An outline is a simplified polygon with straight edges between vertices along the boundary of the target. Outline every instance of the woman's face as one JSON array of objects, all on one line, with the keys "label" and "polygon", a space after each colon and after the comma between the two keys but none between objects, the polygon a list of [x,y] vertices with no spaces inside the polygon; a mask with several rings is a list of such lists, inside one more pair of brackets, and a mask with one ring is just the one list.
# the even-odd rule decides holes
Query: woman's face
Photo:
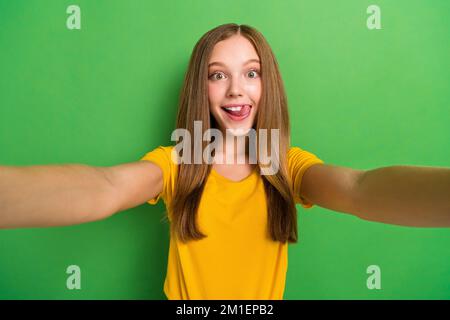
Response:
[{"label": "woman's face", "polygon": [[225,133],[225,129],[231,129],[231,132],[239,135],[238,129],[242,129],[244,134],[252,128],[257,111],[261,93],[260,63],[258,55],[251,42],[241,35],[235,35],[227,39],[219,42],[215,46],[209,61],[208,72],[208,87],[209,105],[210,111],[215,119],[221,131]]}]

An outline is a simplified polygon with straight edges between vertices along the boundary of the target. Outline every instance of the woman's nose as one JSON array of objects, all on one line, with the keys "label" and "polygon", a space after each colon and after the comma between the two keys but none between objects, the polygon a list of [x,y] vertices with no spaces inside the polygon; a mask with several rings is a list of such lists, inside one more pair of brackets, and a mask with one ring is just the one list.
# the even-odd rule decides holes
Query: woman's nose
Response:
[{"label": "woman's nose", "polygon": [[239,79],[236,77],[235,77],[231,79],[230,84],[228,90],[228,95],[231,96],[242,96],[243,91],[242,86]]}]

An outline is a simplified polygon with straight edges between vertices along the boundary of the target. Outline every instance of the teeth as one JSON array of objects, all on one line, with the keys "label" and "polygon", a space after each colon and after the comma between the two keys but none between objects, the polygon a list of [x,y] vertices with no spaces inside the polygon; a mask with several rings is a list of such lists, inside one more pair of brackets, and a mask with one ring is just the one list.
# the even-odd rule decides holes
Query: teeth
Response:
[{"label": "teeth", "polygon": [[244,107],[242,106],[239,106],[235,107],[225,107],[226,110],[233,111],[242,111],[240,110]]}]

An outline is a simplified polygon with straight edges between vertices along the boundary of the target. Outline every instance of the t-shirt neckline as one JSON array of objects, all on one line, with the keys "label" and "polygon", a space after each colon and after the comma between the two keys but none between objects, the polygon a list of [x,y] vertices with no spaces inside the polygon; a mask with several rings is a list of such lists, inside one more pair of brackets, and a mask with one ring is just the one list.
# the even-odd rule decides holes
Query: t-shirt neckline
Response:
[{"label": "t-shirt neckline", "polygon": [[256,176],[259,168],[260,167],[256,166],[252,169],[251,173],[242,179],[240,180],[232,180],[220,174],[213,168],[211,168],[211,174],[215,177],[225,182],[235,184],[243,183],[248,181],[251,180],[252,177]]}]

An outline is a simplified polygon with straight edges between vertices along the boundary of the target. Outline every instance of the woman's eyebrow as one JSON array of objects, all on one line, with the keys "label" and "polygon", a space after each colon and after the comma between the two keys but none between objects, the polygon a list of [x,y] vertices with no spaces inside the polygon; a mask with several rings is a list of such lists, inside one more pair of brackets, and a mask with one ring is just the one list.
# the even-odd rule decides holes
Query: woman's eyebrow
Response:
[{"label": "woman's eyebrow", "polygon": [[[219,62],[213,62],[209,64],[208,67],[210,67],[214,65],[217,65],[225,67],[225,65],[223,63]],[[248,61],[243,64],[246,65],[252,62],[260,63],[261,62],[257,59],[252,59],[248,60]]]}]

